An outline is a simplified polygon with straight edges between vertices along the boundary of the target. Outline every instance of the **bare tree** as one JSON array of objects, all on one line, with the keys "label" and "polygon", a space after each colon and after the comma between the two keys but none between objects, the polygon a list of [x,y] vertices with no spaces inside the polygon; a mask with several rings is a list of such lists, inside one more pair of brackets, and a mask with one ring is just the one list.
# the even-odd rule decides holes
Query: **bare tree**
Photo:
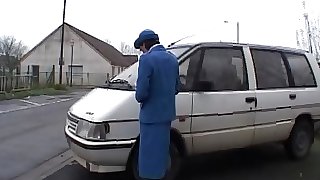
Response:
[{"label": "bare tree", "polygon": [[141,53],[140,51],[129,45],[124,42],[121,42],[121,45],[120,50],[123,54],[128,55],[140,55]]},{"label": "bare tree", "polygon": [[[306,7],[306,1],[304,0],[302,1],[303,11],[303,16],[301,16],[300,22],[303,18],[304,23],[304,27],[300,28],[302,29],[297,30],[296,36],[297,40],[297,45],[298,47],[303,49],[307,49],[315,55],[318,60],[320,60],[320,17],[315,17],[311,15],[309,15],[309,13]],[[299,32],[301,33],[299,35],[298,31]]]},{"label": "bare tree", "polygon": [[314,53],[318,59],[319,61],[320,57],[320,25],[319,20],[320,22],[320,17],[317,18],[312,20],[311,23],[311,33],[312,41],[312,45],[314,49]]},{"label": "bare tree", "polygon": [[19,64],[21,62],[19,62],[21,58],[27,50],[27,47],[21,42],[23,41],[18,41],[12,36],[4,36],[0,38],[0,54],[2,57],[1,59],[3,60],[2,64],[2,68],[3,74],[6,70],[7,69],[8,70],[10,75],[12,75],[14,70]]}]

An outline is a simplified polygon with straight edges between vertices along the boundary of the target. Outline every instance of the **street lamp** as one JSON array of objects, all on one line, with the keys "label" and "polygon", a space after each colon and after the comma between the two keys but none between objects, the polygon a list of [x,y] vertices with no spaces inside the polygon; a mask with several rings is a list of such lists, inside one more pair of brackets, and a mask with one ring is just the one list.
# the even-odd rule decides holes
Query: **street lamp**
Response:
[{"label": "street lamp", "polygon": [[[237,21],[236,25],[237,23],[237,43],[241,42],[239,40],[240,32],[238,31],[240,31],[239,27],[240,29],[239,25],[239,21]],[[224,23],[229,23],[229,21],[224,21]]]},{"label": "street lamp", "polygon": [[74,40],[72,39],[70,43],[71,47],[71,65],[70,69],[71,67],[70,72],[71,75],[70,80],[70,87],[72,87],[73,81],[73,66],[74,52]]}]

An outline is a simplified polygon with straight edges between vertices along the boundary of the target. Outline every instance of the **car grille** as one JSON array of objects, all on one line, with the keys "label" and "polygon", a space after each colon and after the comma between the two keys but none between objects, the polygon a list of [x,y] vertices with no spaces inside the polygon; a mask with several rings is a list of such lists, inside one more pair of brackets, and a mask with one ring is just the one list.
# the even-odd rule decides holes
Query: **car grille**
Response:
[{"label": "car grille", "polygon": [[76,130],[79,122],[79,119],[75,116],[70,113],[68,113],[67,120],[67,126],[69,131],[75,134],[76,134]]}]

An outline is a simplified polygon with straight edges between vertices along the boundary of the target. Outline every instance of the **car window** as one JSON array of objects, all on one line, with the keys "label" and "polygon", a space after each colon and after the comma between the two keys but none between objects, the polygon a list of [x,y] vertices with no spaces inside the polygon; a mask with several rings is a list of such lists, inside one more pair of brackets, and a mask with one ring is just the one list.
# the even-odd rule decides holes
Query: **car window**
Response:
[{"label": "car window", "polygon": [[173,54],[178,58],[188,50],[189,50],[191,46],[186,46],[188,47],[182,47],[170,48],[166,49],[171,52]]},{"label": "car window", "polygon": [[252,55],[254,63],[256,74],[257,83],[258,89],[283,88],[288,87],[289,87],[288,75],[285,66],[283,59],[280,52],[261,50],[251,50]]},{"label": "car window", "polygon": [[[138,67],[139,63],[137,62],[135,63],[117,75],[115,77],[113,74],[113,77],[111,81],[115,80],[119,80],[119,79],[127,81],[129,84],[135,88],[136,87],[136,83],[138,74]],[[190,46],[185,46],[183,47],[177,47],[169,49],[167,50],[169,51],[173,54],[178,57],[182,54],[189,50],[190,48]],[[115,68],[116,67],[112,66],[112,74],[116,73],[115,72]],[[186,65],[187,67],[189,66],[187,65]]]},{"label": "car window", "polygon": [[197,51],[193,53],[188,57],[180,63],[179,71],[180,79],[182,86],[182,91],[190,91],[192,86],[193,85],[196,73],[197,65],[199,64],[201,56],[201,50],[197,50]]},{"label": "car window", "polygon": [[294,81],[295,86],[298,87],[305,87],[316,86],[315,80],[313,75],[312,70],[305,56],[304,55],[288,54],[289,53],[285,54],[290,66],[291,71]]},{"label": "car window", "polygon": [[236,91],[247,90],[248,88],[247,78],[245,65],[242,51],[241,49],[225,48],[210,48],[205,50],[203,62],[201,68],[199,72],[199,76],[198,80],[196,84],[197,90],[202,91],[232,91],[230,90]]}]

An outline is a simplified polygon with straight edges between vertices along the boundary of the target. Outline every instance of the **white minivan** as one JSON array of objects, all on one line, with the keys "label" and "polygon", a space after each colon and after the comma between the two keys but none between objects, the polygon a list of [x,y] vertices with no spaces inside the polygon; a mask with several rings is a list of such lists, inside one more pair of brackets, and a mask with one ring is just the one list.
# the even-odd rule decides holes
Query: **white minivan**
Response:
[{"label": "white minivan", "polygon": [[[301,159],[307,156],[314,141],[314,130],[317,123],[320,119],[320,73],[318,65],[314,57],[305,51],[289,48],[244,44],[220,43],[201,43],[170,46],[168,50],[177,56],[180,64],[180,75],[182,84],[181,91],[176,97],[177,119],[172,123],[170,157],[170,161],[167,172],[167,179],[172,179],[177,175],[182,159],[187,156],[237,148],[242,148],[265,143],[276,142],[282,143],[292,159]],[[138,63],[136,63],[101,87],[97,87],[79,100],[68,111],[65,129],[66,138],[77,162],[92,172],[106,172],[127,171],[133,177],[137,179],[137,151],[139,147],[139,124],[138,120],[139,106],[135,99],[135,87]]]}]

